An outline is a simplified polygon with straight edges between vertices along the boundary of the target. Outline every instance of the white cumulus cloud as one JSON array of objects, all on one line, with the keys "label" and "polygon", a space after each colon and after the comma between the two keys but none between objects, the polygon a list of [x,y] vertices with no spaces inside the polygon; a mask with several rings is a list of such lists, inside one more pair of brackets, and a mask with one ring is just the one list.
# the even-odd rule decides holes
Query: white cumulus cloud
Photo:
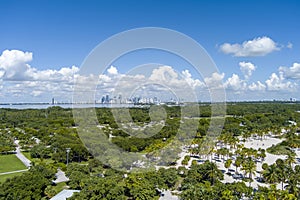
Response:
[{"label": "white cumulus cloud", "polygon": [[253,71],[255,71],[256,67],[253,63],[249,62],[239,62],[240,69],[242,72],[245,78],[247,79],[251,76]]},{"label": "white cumulus cloud", "polygon": [[281,73],[279,76],[275,73],[272,73],[268,80],[265,81],[266,85],[267,85],[267,89],[271,91],[279,91],[281,90],[286,91],[290,91],[294,89],[295,89],[296,84],[289,81],[285,81],[285,80]]},{"label": "white cumulus cloud", "polygon": [[30,68],[30,67],[27,63],[31,61],[32,61],[32,53],[30,52],[25,52],[18,50],[5,50],[0,57],[0,66],[1,76],[3,79],[14,80],[22,80],[26,78],[27,74],[27,72]]},{"label": "white cumulus cloud", "polygon": [[[66,102],[71,101],[74,88],[76,88],[84,94],[89,94],[94,93],[93,97],[99,100],[104,95],[109,94],[113,98],[121,94],[123,98],[129,97],[140,94],[142,95],[147,94],[151,97],[163,97],[168,99],[169,95],[175,95],[177,99],[189,100],[193,99],[197,101],[196,96],[201,100],[210,99],[210,92],[225,89],[228,97],[237,98],[264,98],[275,94],[272,98],[287,96],[295,96],[298,86],[296,82],[300,79],[300,63],[295,63],[290,67],[279,67],[279,73],[272,73],[270,77],[265,81],[259,80],[251,84],[247,82],[257,68],[252,62],[239,62],[240,71],[244,74],[240,76],[235,73],[225,77],[225,73],[212,73],[209,77],[204,77],[204,81],[198,79],[187,69],[179,72],[170,66],[153,66],[152,71],[146,70],[130,71],[130,74],[123,74],[119,72],[117,67],[112,66],[107,69],[107,73],[103,74],[98,74],[80,75],[78,67],[74,66],[55,69],[40,70],[28,64],[32,61],[33,57],[32,52],[25,52],[18,50],[4,50],[0,57],[0,102],[31,102],[32,100],[36,102],[50,102],[53,96],[58,101]],[[86,96],[82,95],[82,102],[87,102]],[[87,101],[94,102],[92,98]]]},{"label": "white cumulus cloud", "polygon": [[249,85],[249,88],[248,86],[249,90],[254,91],[264,91],[266,89],[266,85],[262,83],[259,81],[255,82],[257,83],[251,83],[253,84]]},{"label": "white cumulus cloud", "polygon": [[259,37],[252,40],[245,41],[241,44],[235,43],[236,44],[225,43],[220,46],[220,50],[224,53],[227,54],[232,54],[233,56],[240,57],[241,57],[264,56],[274,51],[280,50],[279,46],[272,39],[268,37],[264,36],[265,37]]},{"label": "white cumulus cloud", "polygon": [[112,66],[108,69],[107,68],[107,72],[112,75],[117,75],[118,73],[118,71],[116,67]]},{"label": "white cumulus cloud", "polygon": [[279,67],[279,71],[282,72],[283,76],[288,79],[300,79],[300,63],[292,63],[294,64],[290,67],[282,67],[284,66]]},{"label": "white cumulus cloud", "polygon": [[227,89],[235,90],[236,91],[240,91],[245,89],[246,87],[246,83],[242,80],[241,80],[237,74],[233,74],[231,78],[230,76],[224,84]]},{"label": "white cumulus cloud", "polygon": [[48,95],[47,100],[51,96],[61,96],[61,98],[70,98],[70,93],[72,92],[74,84],[74,77],[79,70],[79,68],[75,66],[69,67],[63,67],[57,70],[50,69],[44,70],[39,70],[35,68],[30,66],[29,62],[31,62],[33,58],[33,54],[30,52],[25,52],[18,50],[6,50],[1,53],[0,59],[0,71],[1,95],[5,100],[14,97],[22,97],[22,95],[24,99],[31,97],[39,97],[44,95]]},{"label": "white cumulus cloud", "polygon": [[219,74],[221,73],[214,72],[210,77],[205,77],[204,80],[205,84],[210,88],[222,88],[223,86],[223,82],[222,82],[225,75],[224,73]]},{"label": "white cumulus cloud", "polygon": [[203,87],[206,85],[198,79],[193,79],[191,73],[190,74],[189,70],[184,70],[183,72],[182,70],[182,75],[187,83],[188,83],[190,87],[194,88],[199,87]]},{"label": "white cumulus cloud", "polygon": [[165,94],[175,94],[182,99],[189,99],[194,98],[193,93],[194,89],[198,89],[206,85],[198,79],[194,79],[189,71],[185,70],[180,73],[175,70],[170,66],[166,66],[162,65],[155,68],[148,74],[141,74],[142,70],[140,70],[135,74],[118,74],[118,76],[113,75],[108,73],[108,75],[100,75],[101,80],[98,86],[99,91],[113,92],[112,96],[113,95],[121,95],[124,97],[130,97],[133,95],[139,95],[143,96],[154,97],[165,96]]},{"label": "white cumulus cloud", "polygon": [[149,78],[150,80],[159,82],[167,84],[171,82],[173,82],[174,83],[178,81],[178,75],[171,66],[162,66],[158,68],[153,70],[151,76]]}]

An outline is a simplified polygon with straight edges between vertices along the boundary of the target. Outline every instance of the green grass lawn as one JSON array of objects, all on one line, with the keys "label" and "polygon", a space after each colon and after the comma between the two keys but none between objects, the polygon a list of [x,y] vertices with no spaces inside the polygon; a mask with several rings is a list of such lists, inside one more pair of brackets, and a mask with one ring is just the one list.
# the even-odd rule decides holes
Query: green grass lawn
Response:
[{"label": "green grass lawn", "polygon": [[24,172],[17,172],[17,173],[2,175],[0,175],[0,184],[4,182],[6,182],[4,181],[8,178],[12,178],[13,177],[22,175]]},{"label": "green grass lawn", "polygon": [[32,160],[30,152],[22,152],[25,157],[30,160]]},{"label": "green grass lawn", "polygon": [[53,188],[56,192],[57,193],[61,192],[63,189],[67,189],[67,184],[64,182],[60,183],[59,183],[55,186],[53,186]]},{"label": "green grass lawn", "polygon": [[17,155],[11,154],[9,155],[0,155],[0,173],[4,172],[8,172],[13,171],[26,169],[25,165],[15,156]]}]

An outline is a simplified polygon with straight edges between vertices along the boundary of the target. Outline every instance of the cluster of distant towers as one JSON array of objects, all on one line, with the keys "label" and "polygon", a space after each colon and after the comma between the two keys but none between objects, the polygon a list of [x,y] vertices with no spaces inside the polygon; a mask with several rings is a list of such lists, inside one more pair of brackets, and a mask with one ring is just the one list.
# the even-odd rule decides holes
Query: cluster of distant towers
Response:
[{"label": "cluster of distant towers", "polygon": [[104,96],[100,99],[100,103],[104,104],[109,103],[118,103],[122,104],[131,103],[160,103],[160,100],[156,97],[151,98],[139,97],[126,98],[122,98],[122,95],[118,95],[111,98],[108,94]]},{"label": "cluster of distant towers", "polygon": [[[101,98],[101,103],[104,103],[102,104],[106,103],[110,103],[111,100],[108,94],[104,96]],[[122,97],[123,96],[119,96],[120,102]]]},{"label": "cluster of distant towers", "polygon": [[[151,98],[139,97],[126,98],[122,98],[122,95],[118,95],[113,97],[110,97],[109,94],[107,94],[103,96],[102,97],[99,101],[95,101],[95,103],[108,104],[112,103],[115,104],[119,104],[142,103],[160,103],[161,101],[156,97]],[[51,103],[52,105],[59,104],[56,100],[55,102],[55,98],[52,98]],[[90,102],[85,102],[88,103]]]},{"label": "cluster of distant towers", "polygon": [[[98,100],[92,103],[94,103],[109,104],[113,103],[114,104],[129,104],[133,103],[136,104],[140,103],[145,104],[159,104],[163,102],[163,101],[156,97],[151,98],[141,97],[122,98],[122,95],[118,95],[111,98],[109,95],[110,94],[107,94],[103,96],[102,97],[98,102]],[[55,100],[54,96],[51,101],[52,106],[53,105],[57,104],[61,104],[61,101],[60,103],[56,101]],[[297,99],[295,98],[291,98],[283,101],[296,102],[297,102]],[[168,102],[176,102],[176,100],[171,98]],[[92,102],[84,102],[86,103],[90,103]],[[183,101],[183,99],[179,100],[182,101]],[[272,101],[276,101],[275,99]]]}]

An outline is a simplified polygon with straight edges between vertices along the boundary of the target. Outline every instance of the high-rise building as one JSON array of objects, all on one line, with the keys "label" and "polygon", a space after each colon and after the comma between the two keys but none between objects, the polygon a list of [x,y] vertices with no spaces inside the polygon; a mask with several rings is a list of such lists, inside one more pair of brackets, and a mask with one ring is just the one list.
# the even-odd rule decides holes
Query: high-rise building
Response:
[{"label": "high-rise building", "polygon": [[101,101],[102,104],[105,103],[105,96],[102,96]]},{"label": "high-rise building", "polygon": [[122,101],[122,95],[120,93],[118,97],[119,101],[118,103],[120,103],[121,105]]},{"label": "high-rise building", "polygon": [[107,94],[105,98],[105,103],[109,103],[110,102],[110,98],[108,94]]}]

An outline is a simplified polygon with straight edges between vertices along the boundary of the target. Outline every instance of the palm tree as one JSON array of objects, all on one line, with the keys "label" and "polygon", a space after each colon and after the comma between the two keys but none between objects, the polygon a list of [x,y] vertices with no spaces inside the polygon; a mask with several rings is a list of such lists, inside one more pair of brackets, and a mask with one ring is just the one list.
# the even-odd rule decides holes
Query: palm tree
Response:
[{"label": "palm tree", "polygon": [[284,161],[292,168],[294,163],[296,163],[295,156],[297,155],[294,153],[289,153],[287,159]]},{"label": "palm tree", "polygon": [[250,158],[251,155],[252,158],[256,158],[257,160],[258,156],[258,151],[255,149],[251,148],[249,149],[248,150],[247,154]]},{"label": "palm tree", "polygon": [[227,160],[226,161],[224,165],[226,169],[227,167],[229,173],[229,169],[232,163],[232,161],[233,160],[229,159]]},{"label": "palm tree", "polygon": [[230,200],[234,199],[234,196],[232,191],[228,189],[227,189],[222,192],[222,196],[221,199],[224,200]]},{"label": "palm tree", "polygon": [[285,188],[289,191],[290,194],[294,194],[294,195],[299,197],[300,195],[300,188],[298,187],[299,183],[299,178],[295,172],[292,176],[291,175],[287,181],[287,184]]},{"label": "palm tree", "polygon": [[228,159],[231,153],[229,149],[225,148],[224,150],[224,154],[226,157],[226,159]]},{"label": "palm tree", "polygon": [[287,193],[289,192],[285,190],[284,190],[280,192],[280,199],[287,200],[296,200],[297,198],[296,199],[295,195]]},{"label": "palm tree", "polygon": [[220,171],[215,163],[209,162],[204,163],[207,165],[207,170],[204,177],[206,177],[206,179],[210,181],[211,185],[214,185],[218,180],[223,179],[223,175],[221,171]]},{"label": "palm tree", "polygon": [[267,183],[269,183],[273,184],[278,182],[279,181],[278,172],[275,164],[273,164],[269,166],[268,165],[267,170],[266,168],[263,172],[263,176]]},{"label": "palm tree", "polygon": [[238,138],[234,137],[233,134],[231,134],[229,140],[228,138],[228,143],[230,146],[230,151],[233,147],[235,150],[236,145],[238,142]]},{"label": "palm tree", "polygon": [[257,134],[260,138],[261,142],[262,141],[264,134],[265,136],[265,131],[261,130],[257,132]]},{"label": "palm tree", "polygon": [[289,174],[290,173],[288,168],[285,165],[284,161],[281,159],[277,159],[276,162],[276,166],[279,179],[281,183],[281,187],[283,191],[283,183],[286,181]]},{"label": "palm tree", "polygon": [[190,156],[195,156],[197,153],[197,149],[199,148],[189,148],[188,151],[190,154]]},{"label": "palm tree", "polygon": [[277,190],[277,189],[276,185],[272,184],[271,186],[270,184],[270,188],[268,192],[268,199],[273,199],[271,200],[275,199],[274,200],[276,199],[277,200],[280,195],[280,190]]},{"label": "palm tree", "polygon": [[242,157],[238,156],[235,161],[234,165],[236,166],[236,174],[237,172],[237,168],[240,167],[243,160]]},{"label": "palm tree", "polygon": [[215,152],[215,154],[218,158],[219,160],[221,153],[221,149],[216,149],[218,150],[215,150],[214,154]]},{"label": "palm tree", "polygon": [[251,137],[251,135],[252,135],[250,131],[245,131],[243,135],[242,134],[243,139],[247,140],[247,139]]},{"label": "palm tree", "polygon": [[237,148],[236,152],[240,152],[240,150],[244,148],[244,144],[237,144]]},{"label": "palm tree", "polygon": [[222,156],[223,162],[225,159],[225,155],[226,157],[229,153],[229,150],[226,148],[221,148],[223,149],[218,149],[218,154]]},{"label": "palm tree", "polygon": [[262,169],[265,170],[267,170],[269,166],[267,163],[263,163],[262,165]]},{"label": "palm tree", "polygon": [[245,175],[249,174],[249,180],[250,178],[249,186],[251,186],[252,179],[252,175],[255,174],[256,169],[256,165],[254,161],[249,157],[248,157],[242,165],[242,169],[245,173]]},{"label": "palm tree", "polygon": [[260,154],[261,162],[263,162],[265,160],[266,156],[266,150],[265,149],[261,149]]}]

